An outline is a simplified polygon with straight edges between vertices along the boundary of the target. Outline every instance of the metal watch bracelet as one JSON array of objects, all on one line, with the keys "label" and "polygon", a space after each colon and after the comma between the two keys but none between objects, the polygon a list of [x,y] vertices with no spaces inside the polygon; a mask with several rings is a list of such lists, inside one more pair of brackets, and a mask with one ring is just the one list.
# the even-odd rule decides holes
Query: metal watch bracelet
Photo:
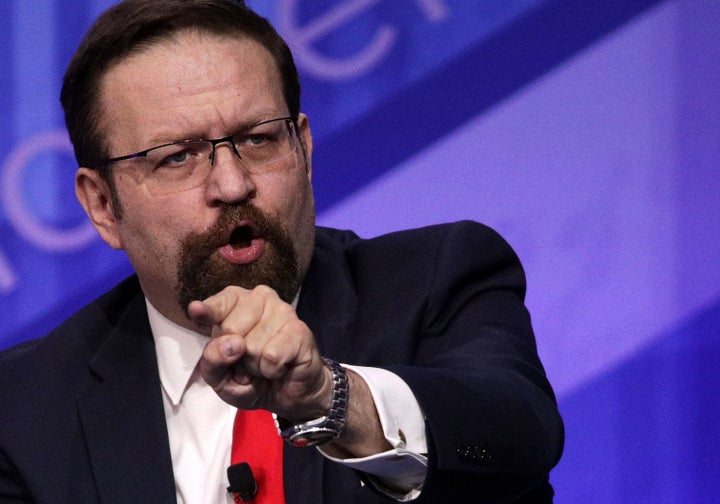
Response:
[{"label": "metal watch bracelet", "polygon": [[296,425],[291,425],[283,419],[276,417],[277,426],[281,437],[293,446],[302,447],[320,445],[336,439],[342,432],[346,423],[349,393],[349,383],[346,370],[337,362],[323,357],[324,364],[331,370],[333,381],[333,392],[331,404],[328,414],[316,419]]}]

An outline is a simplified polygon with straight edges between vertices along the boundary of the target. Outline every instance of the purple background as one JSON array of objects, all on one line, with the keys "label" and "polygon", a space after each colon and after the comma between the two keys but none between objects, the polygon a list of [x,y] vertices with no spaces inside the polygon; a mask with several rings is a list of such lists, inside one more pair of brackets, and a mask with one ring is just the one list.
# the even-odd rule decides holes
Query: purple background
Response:
[{"label": "purple background", "polygon": [[[517,250],[528,274],[528,304],[533,315],[540,352],[555,387],[567,426],[566,455],[552,475],[558,502],[720,502],[720,365],[720,230],[720,2],[692,0],[520,1],[472,0],[260,0],[248,2],[272,20],[293,46],[303,78],[305,112],[310,116],[316,142],[314,177],[321,224],[353,229],[364,235],[470,217],[497,228]],[[92,232],[72,194],[73,163],[57,98],[64,68],[88,25],[111,1],[93,0],[11,0],[0,3],[0,118],[0,348],[40,335],[131,271],[122,254],[109,250]]]}]

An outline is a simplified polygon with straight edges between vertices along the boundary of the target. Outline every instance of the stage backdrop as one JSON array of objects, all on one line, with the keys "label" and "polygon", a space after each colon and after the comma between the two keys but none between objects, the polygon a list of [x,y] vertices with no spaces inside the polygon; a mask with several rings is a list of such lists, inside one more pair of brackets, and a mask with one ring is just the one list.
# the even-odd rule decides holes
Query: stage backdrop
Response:
[{"label": "stage backdrop", "polygon": [[[303,110],[310,116],[315,140],[314,180],[321,224],[355,229],[364,236],[457,219],[475,219],[496,227],[517,250],[528,272],[528,302],[533,315],[539,347],[568,426],[565,456],[552,476],[559,503],[707,503],[720,500],[720,259],[720,174],[720,2],[696,0],[278,0],[249,2],[272,21],[291,42],[304,81]],[[0,267],[0,347],[38,336],[131,271],[123,255],[109,250],[90,228],[73,196],[74,163],[57,99],[64,68],[91,20],[113,2],[106,0],[5,0],[0,3]]]}]

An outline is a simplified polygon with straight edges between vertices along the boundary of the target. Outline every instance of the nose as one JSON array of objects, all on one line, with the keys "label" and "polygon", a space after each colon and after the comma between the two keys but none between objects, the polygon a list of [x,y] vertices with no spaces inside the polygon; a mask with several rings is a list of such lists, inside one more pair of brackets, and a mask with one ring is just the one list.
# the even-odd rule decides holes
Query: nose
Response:
[{"label": "nose", "polygon": [[229,137],[224,138],[224,139],[208,141],[212,144],[212,149],[210,153],[209,159],[211,167],[214,163],[218,145],[224,145],[228,146],[231,150],[238,158],[242,159],[240,154],[237,149],[235,145]]},{"label": "nose", "polygon": [[230,140],[215,145],[210,158],[211,166],[206,183],[206,198],[211,206],[223,203],[239,203],[255,196],[256,188],[255,183],[243,165],[238,151]]}]

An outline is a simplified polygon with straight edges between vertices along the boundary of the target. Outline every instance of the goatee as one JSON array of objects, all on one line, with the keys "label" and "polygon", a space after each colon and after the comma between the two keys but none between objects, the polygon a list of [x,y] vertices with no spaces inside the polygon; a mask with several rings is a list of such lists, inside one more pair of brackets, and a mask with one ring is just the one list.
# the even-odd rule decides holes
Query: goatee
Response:
[{"label": "goatee", "polygon": [[[259,285],[267,285],[276,291],[281,299],[289,303],[293,300],[299,288],[297,254],[288,230],[278,222],[250,204],[224,206],[216,224],[206,232],[190,234],[182,243],[178,268],[178,301],[185,312],[191,301],[204,299],[231,285],[251,289]],[[240,222],[250,223],[233,230],[233,236],[244,241],[260,237],[265,241],[262,255],[256,260],[247,264],[235,264],[224,260],[217,254],[217,249],[228,244],[228,233]]]}]

